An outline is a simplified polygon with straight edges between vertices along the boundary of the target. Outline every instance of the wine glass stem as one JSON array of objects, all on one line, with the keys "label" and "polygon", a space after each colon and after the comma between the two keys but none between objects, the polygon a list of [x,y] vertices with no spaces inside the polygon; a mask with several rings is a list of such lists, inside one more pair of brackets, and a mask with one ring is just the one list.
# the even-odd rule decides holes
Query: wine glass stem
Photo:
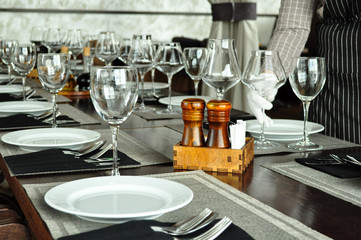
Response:
[{"label": "wine glass stem", "polygon": [[156,95],[155,90],[155,84],[154,86],[155,78],[155,68],[153,68],[151,69],[151,73],[152,87],[152,95]]},{"label": "wine glass stem", "polygon": [[260,142],[263,142],[261,143],[265,142],[265,138],[264,134],[265,128],[265,116],[266,118],[265,110],[266,109],[262,108],[262,115],[263,119],[261,127],[261,129]]},{"label": "wine glass stem", "polygon": [[12,83],[11,80],[11,66],[12,65],[8,64],[8,73],[9,83],[11,84]]},{"label": "wine glass stem", "polygon": [[218,100],[222,100],[223,99],[223,95],[225,95],[221,92],[218,92],[217,90],[216,95],[216,99]]},{"label": "wine glass stem", "polygon": [[25,81],[26,79],[25,78],[27,77],[23,76],[22,79],[23,94],[23,101],[26,101],[26,97],[25,86]]},{"label": "wine glass stem", "polygon": [[52,109],[53,113],[52,116],[53,120],[52,124],[52,128],[57,128],[56,118],[57,108],[56,100],[57,94],[52,94],[52,99],[53,107],[53,111]]},{"label": "wine glass stem", "polygon": [[172,80],[172,76],[171,74],[167,74],[168,82],[169,86],[168,88],[169,92],[168,96],[169,100],[168,107],[167,105],[168,110],[172,111],[173,109],[172,105],[171,104],[171,90]]},{"label": "wine glass stem", "polygon": [[200,81],[196,80],[194,82],[195,93],[195,97],[198,97],[198,90],[199,82]]},{"label": "wine glass stem", "polygon": [[145,108],[144,97],[144,80],[145,74],[140,73],[141,83],[141,100],[140,109],[144,109]]},{"label": "wine glass stem", "polygon": [[117,145],[118,140],[117,139],[119,128],[119,126],[115,125],[110,125],[111,131],[112,131],[112,135],[113,153],[113,163],[112,176],[118,176],[120,175],[118,165],[118,160],[117,147],[118,143]]},{"label": "wine glass stem", "polygon": [[309,142],[309,140],[307,130],[307,124],[308,114],[310,103],[310,101],[302,101],[304,113],[304,127],[303,140],[305,143]]}]

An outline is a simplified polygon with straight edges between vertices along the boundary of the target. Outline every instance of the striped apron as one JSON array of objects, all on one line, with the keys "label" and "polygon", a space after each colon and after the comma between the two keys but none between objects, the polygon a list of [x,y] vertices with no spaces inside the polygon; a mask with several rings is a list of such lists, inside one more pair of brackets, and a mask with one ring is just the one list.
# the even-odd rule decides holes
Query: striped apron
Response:
[{"label": "striped apron", "polygon": [[357,0],[326,0],[323,15],[324,19],[317,27],[317,35],[319,47],[319,56],[325,57],[327,69],[327,78],[324,88],[316,99],[311,103],[310,112],[310,120],[325,125],[325,134],[334,137],[357,143],[361,143],[361,42],[361,1]]}]

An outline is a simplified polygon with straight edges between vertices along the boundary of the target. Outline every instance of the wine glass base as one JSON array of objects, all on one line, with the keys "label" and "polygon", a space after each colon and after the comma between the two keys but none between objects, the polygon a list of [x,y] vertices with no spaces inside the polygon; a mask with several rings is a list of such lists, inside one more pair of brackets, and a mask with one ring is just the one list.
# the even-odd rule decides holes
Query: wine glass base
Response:
[{"label": "wine glass base", "polygon": [[142,106],[144,107],[139,106],[137,107],[132,111],[137,112],[148,112],[155,111],[155,108],[148,107]]},{"label": "wine glass base", "polygon": [[163,110],[159,110],[155,112],[158,114],[179,114],[179,112],[177,112],[177,111],[173,109],[167,109],[169,108]]},{"label": "wine glass base", "polygon": [[254,145],[255,149],[262,150],[269,149],[277,147],[281,146],[280,145],[279,143],[270,141],[262,141],[256,140],[254,143]]},{"label": "wine glass base", "polygon": [[304,141],[302,140],[296,143],[292,143],[287,145],[288,148],[294,149],[302,151],[310,151],[321,150],[323,147],[319,145],[309,141]]}]

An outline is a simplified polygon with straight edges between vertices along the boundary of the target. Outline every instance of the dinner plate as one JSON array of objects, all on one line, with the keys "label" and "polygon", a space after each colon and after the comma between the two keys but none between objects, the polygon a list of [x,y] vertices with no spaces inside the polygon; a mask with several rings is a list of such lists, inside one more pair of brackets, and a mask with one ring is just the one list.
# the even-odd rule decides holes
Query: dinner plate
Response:
[{"label": "dinner plate", "polygon": [[51,189],[46,193],[44,198],[46,203],[50,206],[62,212],[72,214],[84,219],[91,221],[107,223],[119,223],[131,220],[140,219],[150,219],[155,218],[165,213],[170,212],[185,206],[193,200],[193,192],[187,187],[179,183],[168,180],[158,178],[139,176],[107,176],[105,177],[99,177],[89,178],[68,182],[57,186]]},{"label": "dinner plate", "polygon": [[[303,135],[303,131],[304,121],[300,120],[273,119],[273,123],[270,127],[266,128],[264,133],[267,140],[278,141],[296,141],[302,139]],[[261,130],[261,126],[257,120],[246,120],[246,129],[253,137],[258,138],[260,135]],[[324,130],[324,126],[320,124],[312,122],[307,122],[307,128],[308,134],[312,134],[320,132]]]},{"label": "dinner plate", "polygon": [[[154,86],[155,90],[164,89],[168,87],[169,85],[168,83],[154,82]],[[144,89],[145,91],[149,91],[152,90],[152,82],[144,82]],[[138,86],[141,87],[141,84]]]},{"label": "dinner plate", "polygon": [[18,146],[27,151],[37,151],[52,148],[64,148],[74,150],[78,150],[86,147],[90,145],[95,141],[99,139],[101,135],[97,132],[92,130],[73,128],[40,128],[38,129],[21,130],[8,133],[2,136],[1,140],[6,143]]},{"label": "dinner plate", "polygon": [[[189,98],[195,98],[195,96],[193,95],[191,96],[176,96],[172,97],[171,101],[171,105],[176,106],[181,106],[181,103],[184,99]],[[159,102],[163,104],[168,105],[169,103],[169,99],[168,97],[164,97],[164,98],[159,99]],[[197,98],[199,98],[203,99],[207,102],[215,98],[208,96],[197,96]]]},{"label": "dinner plate", "polygon": [[[23,90],[23,86],[19,84],[13,84],[11,85],[0,85],[0,94],[8,93],[9,94],[13,94],[17,95],[22,94]],[[29,86],[25,86],[25,91],[27,91],[31,89]]]},{"label": "dinner plate", "polygon": [[38,116],[52,109],[52,103],[50,102],[34,101],[9,101],[7,102],[0,102],[0,117],[3,117],[21,113],[26,114],[30,114],[36,116]]}]

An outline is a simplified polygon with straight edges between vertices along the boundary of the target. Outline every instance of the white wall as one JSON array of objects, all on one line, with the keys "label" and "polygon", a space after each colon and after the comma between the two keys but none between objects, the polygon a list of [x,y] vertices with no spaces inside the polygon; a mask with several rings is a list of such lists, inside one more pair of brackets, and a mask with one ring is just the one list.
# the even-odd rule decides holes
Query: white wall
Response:
[{"label": "white wall", "polygon": [[[122,37],[131,37],[133,33],[151,33],[154,40],[163,41],[168,41],[175,36],[182,36],[201,40],[208,37],[211,25],[211,16],[168,15],[108,14],[51,13],[44,13],[32,12],[32,9],[86,10],[123,11],[146,11],[165,12],[210,13],[212,8],[207,0],[100,0],[0,0],[0,36],[4,39],[17,39],[23,42],[29,42],[30,31],[33,26],[59,27],[65,30],[72,28],[79,28],[88,33],[98,33],[105,30],[114,31]],[[258,5],[258,14],[278,14],[279,0],[259,0]],[[270,33],[270,29],[273,25],[272,19],[260,18],[258,20],[260,31],[260,39],[261,43],[267,43]],[[2,9],[13,9],[28,9],[30,12],[20,12],[2,11]]]}]

